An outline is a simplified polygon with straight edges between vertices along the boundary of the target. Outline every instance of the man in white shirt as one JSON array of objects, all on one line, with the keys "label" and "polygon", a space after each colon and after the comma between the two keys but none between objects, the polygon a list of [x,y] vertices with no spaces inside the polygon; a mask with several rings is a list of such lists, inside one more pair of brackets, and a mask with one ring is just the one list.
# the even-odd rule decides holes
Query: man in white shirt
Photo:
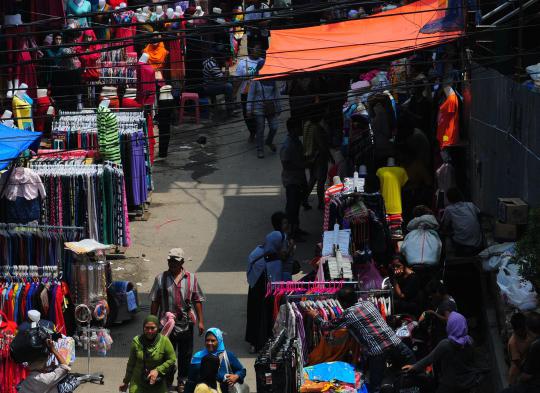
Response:
[{"label": "man in white shirt", "polygon": [[450,204],[445,208],[442,220],[442,229],[446,231],[450,230],[452,241],[458,256],[469,256],[476,255],[480,250],[482,246],[482,233],[478,216],[480,210],[471,202],[465,202],[461,193],[457,188],[450,188],[447,192],[447,198]]},{"label": "man in white shirt", "polygon": [[[267,27],[269,24],[269,19],[272,15],[272,12],[268,11],[263,11],[269,9],[269,6],[261,0],[254,0],[252,5],[247,8],[244,20],[246,22],[246,27],[248,39],[248,49],[254,46],[255,42],[260,42],[262,49],[267,50],[269,46],[269,39],[270,33]],[[252,21],[261,21],[256,24]]]},{"label": "man in white shirt", "polygon": [[251,82],[251,78],[256,74],[258,65],[263,59],[261,55],[262,53],[261,46],[258,42],[252,47],[248,47],[248,57],[242,58],[237,64],[235,76],[238,78],[236,85],[237,87],[235,91],[240,91],[243,116],[247,127],[250,134],[249,139],[250,143],[254,141],[256,132],[256,124],[254,116],[249,116],[247,112],[247,98]]}]

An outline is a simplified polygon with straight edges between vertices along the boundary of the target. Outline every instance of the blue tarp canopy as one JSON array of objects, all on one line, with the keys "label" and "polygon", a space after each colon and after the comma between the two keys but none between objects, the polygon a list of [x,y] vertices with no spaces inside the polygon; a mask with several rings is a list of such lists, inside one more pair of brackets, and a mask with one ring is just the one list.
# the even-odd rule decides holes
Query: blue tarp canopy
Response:
[{"label": "blue tarp canopy", "polygon": [[41,132],[34,132],[13,128],[0,124],[0,170],[5,168],[24,151],[29,148],[35,151],[39,148],[40,141],[42,134]]}]

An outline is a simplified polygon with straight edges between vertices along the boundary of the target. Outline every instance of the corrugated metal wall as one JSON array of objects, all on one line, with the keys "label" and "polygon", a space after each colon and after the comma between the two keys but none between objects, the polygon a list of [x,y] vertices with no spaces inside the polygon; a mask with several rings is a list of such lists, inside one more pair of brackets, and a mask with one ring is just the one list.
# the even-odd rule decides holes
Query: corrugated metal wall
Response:
[{"label": "corrugated metal wall", "polygon": [[540,93],[531,92],[509,78],[493,70],[473,67],[472,78],[472,102],[470,114],[469,131],[471,154],[471,188],[472,198],[483,211],[495,215],[498,197],[518,196],[533,206],[540,206]]}]

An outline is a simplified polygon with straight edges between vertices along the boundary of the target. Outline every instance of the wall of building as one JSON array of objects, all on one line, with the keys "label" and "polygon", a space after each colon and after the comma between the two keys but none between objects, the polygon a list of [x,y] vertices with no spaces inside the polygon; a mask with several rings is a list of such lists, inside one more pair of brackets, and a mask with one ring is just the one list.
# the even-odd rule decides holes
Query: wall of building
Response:
[{"label": "wall of building", "polygon": [[473,201],[485,212],[496,215],[498,197],[520,197],[533,206],[540,206],[540,94],[529,91],[524,87],[494,70],[473,66],[471,87],[472,95],[469,122],[471,193]]}]

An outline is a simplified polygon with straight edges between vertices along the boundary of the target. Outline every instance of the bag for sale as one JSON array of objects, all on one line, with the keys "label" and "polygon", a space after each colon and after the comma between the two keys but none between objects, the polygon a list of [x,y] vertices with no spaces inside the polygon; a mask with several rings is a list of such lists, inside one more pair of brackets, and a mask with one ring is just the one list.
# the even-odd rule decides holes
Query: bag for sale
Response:
[{"label": "bag for sale", "polygon": [[442,243],[436,230],[439,226],[436,218],[432,215],[423,215],[410,221],[407,227],[409,232],[405,237],[400,250],[403,254],[410,265],[430,265],[428,266],[438,265],[442,247]]}]

